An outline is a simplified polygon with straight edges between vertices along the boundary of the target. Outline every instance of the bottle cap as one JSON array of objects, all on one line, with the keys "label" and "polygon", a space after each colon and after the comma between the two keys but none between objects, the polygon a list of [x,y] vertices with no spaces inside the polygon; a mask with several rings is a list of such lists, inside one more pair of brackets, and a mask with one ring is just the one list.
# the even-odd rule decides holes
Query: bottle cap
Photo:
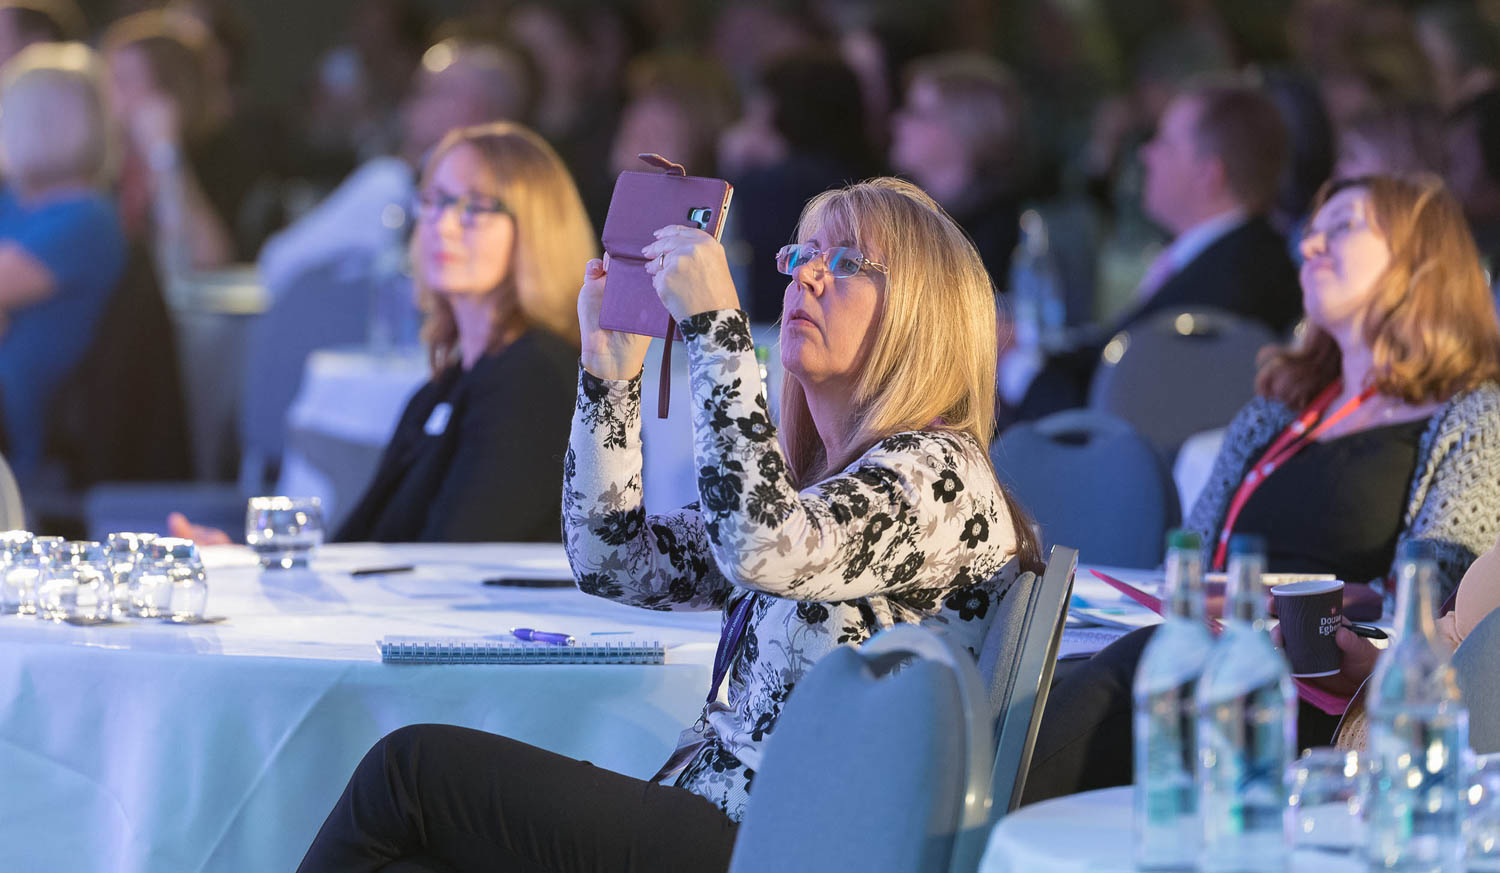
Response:
[{"label": "bottle cap", "polygon": [[1232,535],[1228,547],[1230,555],[1263,555],[1266,551],[1266,543],[1264,537],[1257,534],[1243,533]]},{"label": "bottle cap", "polygon": [[1430,561],[1435,560],[1435,554],[1431,542],[1422,540],[1410,540],[1403,543],[1398,551],[1398,562]]},{"label": "bottle cap", "polygon": [[1179,550],[1186,550],[1197,551],[1201,549],[1201,539],[1195,531],[1184,529],[1173,529],[1167,533],[1166,546],[1168,551]]}]

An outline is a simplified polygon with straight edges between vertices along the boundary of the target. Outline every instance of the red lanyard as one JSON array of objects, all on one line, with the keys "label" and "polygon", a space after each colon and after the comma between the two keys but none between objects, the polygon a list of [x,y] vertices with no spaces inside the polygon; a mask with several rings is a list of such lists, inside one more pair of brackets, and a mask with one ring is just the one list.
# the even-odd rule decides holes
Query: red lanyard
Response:
[{"label": "red lanyard", "polygon": [[1373,387],[1368,388],[1323,419],[1323,415],[1341,389],[1341,383],[1337,382],[1325,389],[1299,417],[1283,431],[1245,475],[1230,504],[1216,547],[1211,569],[1218,572],[1224,569],[1229,541],[1237,518],[1256,489],[1283,464],[1317,437],[1361,407],[1376,392]]}]

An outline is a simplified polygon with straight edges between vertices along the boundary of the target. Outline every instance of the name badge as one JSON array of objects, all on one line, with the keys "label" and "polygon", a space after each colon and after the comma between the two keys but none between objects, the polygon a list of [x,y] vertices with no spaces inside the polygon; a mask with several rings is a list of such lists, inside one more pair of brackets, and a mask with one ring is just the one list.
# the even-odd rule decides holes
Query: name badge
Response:
[{"label": "name badge", "polygon": [[442,402],[435,406],[425,424],[424,429],[425,433],[431,436],[438,436],[445,432],[451,416],[452,409],[450,403]]}]

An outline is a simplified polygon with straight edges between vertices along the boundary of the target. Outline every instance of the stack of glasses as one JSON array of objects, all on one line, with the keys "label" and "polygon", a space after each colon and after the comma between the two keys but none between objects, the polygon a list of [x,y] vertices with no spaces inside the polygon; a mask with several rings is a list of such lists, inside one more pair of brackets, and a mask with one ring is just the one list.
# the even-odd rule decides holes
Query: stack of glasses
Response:
[{"label": "stack of glasses", "polygon": [[105,542],[65,541],[58,537],[35,536],[27,531],[0,532],[0,613],[77,624],[100,624],[136,619],[162,619],[180,623],[204,621],[207,598],[206,574],[196,546],[191,540],[159,537],[153,534],[119,533],[109,535]]}]

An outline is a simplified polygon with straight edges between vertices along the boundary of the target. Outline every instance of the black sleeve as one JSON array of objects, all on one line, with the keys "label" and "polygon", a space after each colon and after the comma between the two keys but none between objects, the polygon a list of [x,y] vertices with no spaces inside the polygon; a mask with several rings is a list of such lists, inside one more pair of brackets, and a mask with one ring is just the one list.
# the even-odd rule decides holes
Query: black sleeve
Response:
[{"label": "black sleeve", "polygon": [[493,378],[484,380],[467,399],[453,458],[429,509],[419,540],[431,542],[560,541],[563,464],[574,401],[575,350],[560,356],[549,344],[526,337],[508,351]]}]

